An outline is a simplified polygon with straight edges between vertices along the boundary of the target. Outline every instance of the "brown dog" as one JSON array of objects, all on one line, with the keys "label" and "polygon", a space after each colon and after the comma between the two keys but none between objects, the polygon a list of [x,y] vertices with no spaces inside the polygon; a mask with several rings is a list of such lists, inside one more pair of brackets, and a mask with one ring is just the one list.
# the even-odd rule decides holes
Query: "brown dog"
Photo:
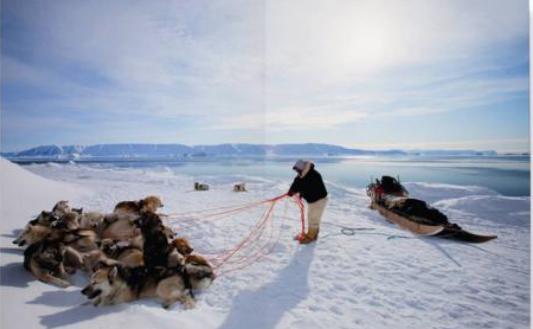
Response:
[{"label": "brown dog", "polygon": [[184,256],[187,256],[191,254],[194,250],[190,245],[188,241],[184,238],[176,238],[171,242],[171,246],[175,247],[180,254]]},{"label": "brown dog", "polygon": [[156,212],[159,208],[164,207],[159,197],[155,196],[149,196],[141,200],[135,201],[124,201],[120,202],[116,205],[114,209],[114,213],[119,213],[128,214],[136,216],[140,215],[146,212]]}]

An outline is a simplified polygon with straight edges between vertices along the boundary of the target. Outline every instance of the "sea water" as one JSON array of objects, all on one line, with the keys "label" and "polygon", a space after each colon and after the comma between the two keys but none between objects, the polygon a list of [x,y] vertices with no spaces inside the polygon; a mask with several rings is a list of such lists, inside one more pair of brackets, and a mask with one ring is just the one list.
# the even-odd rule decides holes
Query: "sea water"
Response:
[{"label": "sea water", "polygon": [[[370,181],[383,175],[399,176],[402,182],[418,182],[437,183],[486,187],[507,196],[530,196],[530,156],[491,156],[463,157],[417,157],[361,157],[343,158],[325,157],[312,159],[316,164],[316,168],[327,181],[349,187],[360,188],[365,187]],[[240,176],[251,176],[269,179],[278,179],[287,180],[289,185],[295,174],[291,169],[296,158],[207,158],[202,158],[167,160],[162,159],[106,160],[81,161],[78,165],[83,165],[103,167],[134,168],[142,167],[170,171],[177,174],[191,175],[202,181],[202,177],[223,175]]]}]

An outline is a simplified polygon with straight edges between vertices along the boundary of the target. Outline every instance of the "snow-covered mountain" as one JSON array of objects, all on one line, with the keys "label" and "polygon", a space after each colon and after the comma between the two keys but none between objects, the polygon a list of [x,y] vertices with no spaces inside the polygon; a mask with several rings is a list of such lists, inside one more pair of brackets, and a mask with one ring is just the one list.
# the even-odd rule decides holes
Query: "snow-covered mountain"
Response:
[{"label": "snow-covered mountain", "polygon": [[279,144],[275,145],[261,144],[227,144],[190,146],[182,144],[102,144],[86,146],[74,145],[65,146],[51,145],[40,146],[19,152],[4,154],[4,156],[11,158],[36,158],[69,159],[102,157],[111,158],[172,158],[238,156],[356,156],[360,155],[373,156],[430,155],[448,156],[459,155],[464,156],[487,155],[497,155],[494,151],[455,150],[449,151],[418,151],[410,152],[398,150],[365,150],[348,148],[329,144],[306,143],[304,144]]}]

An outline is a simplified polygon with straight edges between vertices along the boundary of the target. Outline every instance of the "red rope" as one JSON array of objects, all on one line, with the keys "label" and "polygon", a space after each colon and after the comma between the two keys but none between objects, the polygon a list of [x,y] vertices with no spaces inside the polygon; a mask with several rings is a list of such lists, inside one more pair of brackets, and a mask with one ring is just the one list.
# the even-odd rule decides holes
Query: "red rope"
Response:
[{"label": "red rope", "polygon": [[[234,267],[227,269],[220,273],[220,275],[223,275],[248,267],[262,259],[264,257],[270,254],[278,243],[281,237],[281,233],[282,231],[280,226],[276,239],[273,243],[272,241],[273,229],[273,221],[271,217],[270,222],[271,226],[271,230],[269,238],[265,244],[253,255],[245,257],[242,257],[242,261],[238,261],[236,262],[234,261],[230,264]],[[285,207],[284,214],[288,208]],[[286,216],[281,217],[285,220]]]},{"label": "red rope", "polygon": [[[207,213],[202,215],[202,219],[210,218],[211,220],[215,220],[250,209],[257,207],[263,204],[270,204],[265,211],[248,234],[238,243],[233,247],[215,254],[211,257],[209,257],[209,261],[214,264],[215,271],[219,271],[222,266],[229,266],[219,273],[218,276],[249,267],[264,257],[271,253],[277,242],[272,243],[274,231],[273,218],[274,209],[277,202],[287,197],[287,193],[274,198],[247,204],[231,208],[229,207],[221,207],[197,211],[192,213]],[[297,238],[300,239],[305,235],[305,218],[303,201],[299,198],[293,198],[293,200],[300,210],[301,224],[301,231]],[[266,238],[266,242],[262,244],[260,242],[267,228],[270,223],[270,235]],[[189,214],[187,213],[173,213],[166,216],[175,217]],[[279,241],[281,234],[281,227],[280,227],[276,241]],[[247,250],[247,254],[237,257],[235,256]],[[213,213],[208,213],[214,210],[223,210]]]},{"label": "red rope", "polygon": [[257,235],[261,236],[264,229],[264,225],[266,224],[269,219],[271,215],[276,202],[274,200],[267,210],[266,214],[260,222],[259,226],[252,230],[248,236],[244,239],[234,248],[228,254],[223,256],[219,263],[214,267],[217,269],[223,265],[226,262],[234,255],[243,248],[243,246],[247,244],[253,237]]}]

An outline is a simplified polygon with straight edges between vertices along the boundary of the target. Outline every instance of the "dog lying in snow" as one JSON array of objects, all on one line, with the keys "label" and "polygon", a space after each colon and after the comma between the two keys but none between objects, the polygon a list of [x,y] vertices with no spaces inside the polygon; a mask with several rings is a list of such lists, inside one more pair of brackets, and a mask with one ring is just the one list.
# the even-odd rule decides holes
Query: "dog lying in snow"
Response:
[{"label": "dog lying in snow", "polygon": [[164,308],[168,308],[177,302],[181,302],[186,309],[194,307],[195,302],[191,291],[202,290],[208,288],[215,277],[211,266],[201,256],[188,256],[185,260],[184,271],[170,271],[161,276],[156,276],[139,268],[132,269],[117,265],[102,265],[91,275],[90,282],[82,291],[95,306],[111,305],[128,302],[143,298],[156,298],[160,300]]},{"label": "dog lying in snow", "polygon": [[236,192],[245,192],[247,191],[245,183],[238,183],[240,184],[235,184],[233,188],[233,191]]},{"label": "dog lying in snow", "polygon": [[98,240],[96,233],[91,230],[83,230],[79,229],[66,231],[55,229],[54,228],[41,225],[34,225],[28,224],[22,232],[13,242],[15,244],[19,246],[23,246],[35,244],[46,240],[51,241],[60,241],[78,251],[85,252],[93,250],[98,248],[97,242]]},{"label": "dog lying in snow", "polygon": [[68,274],[74,272],[80,261],[78,252],[58,241],[44,240],[30,245],[24,252],[24,267],[30,272],[39,280],[43,282],[55,285],[59,287],[66,287],[70,285],[68,278]]},{"label": "dog lying in snow", "polygon": [[209,186],[210,185],[206,184],[195,182],[194,185],[194,190],[197,191],[207,191],[209,190]]},{"label": "dog lying in snow", "polygon": [[159,197],[155,196],[149,196],[141,200],[135,201],[123,201],[118,203],[115,207],[113,213],[118,214],[124,214],[131,215],[136,217],[146,212],[151,212],[155,213],[158,209],[164,206],[161,201]]}]

